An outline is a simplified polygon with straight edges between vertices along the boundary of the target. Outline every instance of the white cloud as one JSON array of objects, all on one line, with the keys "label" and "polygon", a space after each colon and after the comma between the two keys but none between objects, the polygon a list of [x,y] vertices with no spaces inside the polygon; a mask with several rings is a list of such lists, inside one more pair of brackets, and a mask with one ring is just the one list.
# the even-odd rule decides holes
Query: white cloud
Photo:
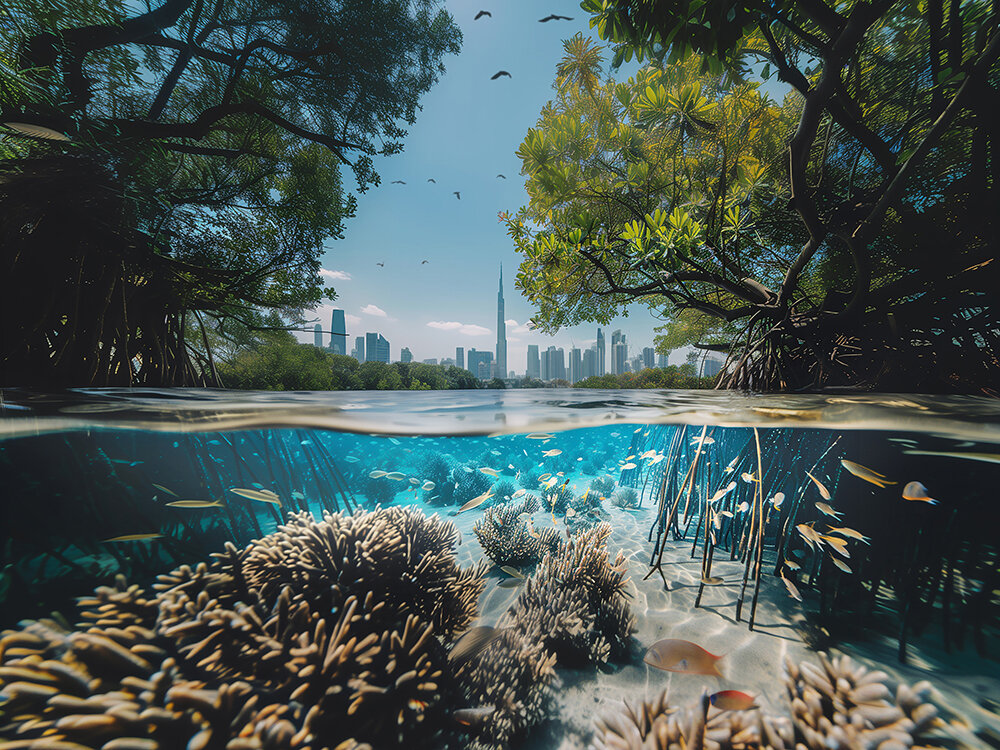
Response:
[{"label": "white cloud", "polygon": [[374,304],[368,304],[359,310],[363,314],[384,318],[389,318],[388,314],[383,310]]},{"label": "white cloud", "polygon": [[351,280],[351,276],[348,272],[339,270],[330,270],[321,268],[319,271],[319,275],[334,280],[339,280],[344,281]]},{"label": "white cloud", "polygon": [[504,321],[507,327],[508,341],[512,335],[514,337],[526,335],[533,332],[534,328],[528,320],[523,324],[519,324],[515,319],[509,319]]},{"label": "white cloud", "polygon": [[351,314],[345,314],[345,320],[348,325],[360,325],[362,321],[361,317]]},{"label": "white cloud", "polygon": [[427,326],[435,329],[449,331],[456,331],[464,335],[473,336],[478,336],[489,335],[493,332],[489,329],[475,324],[465,324],[455,321],[429,321]]}]

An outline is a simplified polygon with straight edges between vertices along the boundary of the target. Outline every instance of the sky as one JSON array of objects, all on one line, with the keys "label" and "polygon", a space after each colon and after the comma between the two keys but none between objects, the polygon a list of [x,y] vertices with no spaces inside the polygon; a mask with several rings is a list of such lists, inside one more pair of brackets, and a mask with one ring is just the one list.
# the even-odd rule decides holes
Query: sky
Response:
[{"label": "sky", "polygon": [[[327,331],[334,307],[346,310],[349,351],[357,335],[380,332],[389,340],[392,362],[399,359],[401,346],[410,348],[415,361],[455,356],[455,346],[493,351],[496,338],[496,299],[499,266],[503,265],[508,347],[508,369],[523,375],[528,344],[563,347],[568,358],[570,347],[588,348],[595,340],[597,324],[565,328],[552,338],[528,329],[526,324],[535,309],[513,286],[520,258],[497,216],[500,211],[515,211],[528,201],[516,151],[546,102],[552,99],[556,67],[564,52],[562,42],[579,31],[600,41],[589,28],[588,17],[573,0],[530,1],[448,0],[445,5],[463,32],[462,52],[445,58],[446,73],[421,101],[423,108],[404,141],[402,154],[375,159],[383,183],[360,196],[356,216],[345,223],[345,238],[327,243],[322,265],[326,282],[335,288],[339,299],[312,311]],[[645,306],[637,305],[604,329],[607,340],[617,328],[626,333],[630,357],[653,345],[654,327],[660,323]],[[573,17],[573,21],[538,21],[551,13]],[[489,80],[499,70],[507,70],[512,77]],[[683,363],[684,351],[671,356],[670,364]],[[299,332],[299,340],[312,343],[313,333]],[[493,16],[473,20],[479,10],[489,10]]]}]

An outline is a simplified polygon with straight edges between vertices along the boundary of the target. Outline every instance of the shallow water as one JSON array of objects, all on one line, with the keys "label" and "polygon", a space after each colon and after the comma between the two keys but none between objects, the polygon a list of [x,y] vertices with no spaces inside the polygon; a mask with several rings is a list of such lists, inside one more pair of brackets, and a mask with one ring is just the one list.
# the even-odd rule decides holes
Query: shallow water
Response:
[{"label": "shallow water", "polygon": [[[43,394],[3,391],[0,450],[0,740],[66,742],[89,748],[248,747],[528,747],[643,747],[645,728],[622,711],[666,693],[677,714],[647,710],[655,731],[690,746],[707,717],[709,745],[738,732],[772,745],[875,746],[886,741],[953,747],[1000,747],[1000,551],[996,489],[1000,473],[1000,403],[977,398],[871,395],[752,397],[713,392],[563,391],[287,394],[106,390]],[[884,672],[888,702],[859,698],[846,664],[834,662],[845,683],[819,687],[787,676],[785,662],[820,665],[819,652]],[[744,693],[757,707],[738,711]]]}]

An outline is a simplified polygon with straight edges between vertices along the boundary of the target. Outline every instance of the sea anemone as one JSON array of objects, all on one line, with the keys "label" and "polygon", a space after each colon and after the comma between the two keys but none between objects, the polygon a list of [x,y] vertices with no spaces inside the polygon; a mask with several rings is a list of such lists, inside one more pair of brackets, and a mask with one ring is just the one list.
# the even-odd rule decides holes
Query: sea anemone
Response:
[{"label": "sea anemone", "polygon": [[501,479],[492,486],[493,497],[492,499],[494,505],[503,503],[511,499],[515,493],[517,488],[514,486],[513,482],[507,479]]},{"label": "sea anemone", "polygon": [[522,502],[515,501],[495,506],[486,510],[472,528],[486,554],[497,566],[509,565],[518,566],[536,564],[548,552],[556,550],[559,545],[559,532],[549,525],[535,530],[533,535],[525,519],[520,518],[521,514],[534,512],[540,507],[537,497],[529,494]]}]

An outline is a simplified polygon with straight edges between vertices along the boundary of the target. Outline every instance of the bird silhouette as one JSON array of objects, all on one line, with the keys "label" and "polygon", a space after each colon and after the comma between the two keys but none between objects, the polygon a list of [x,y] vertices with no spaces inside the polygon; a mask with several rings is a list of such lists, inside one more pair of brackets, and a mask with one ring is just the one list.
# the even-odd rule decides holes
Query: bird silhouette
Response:
[{"label": "bird silhouette", "polygon": [[508,77],[512,77],[510,73],[504,70],[501,70],[492,76],[491,75],[491,80],[496,80],[501,77],[504,76]]},{"label": "bird silhouette", "polygon": [[391,184],[406,184],[406,182],[401,180],[396,180],[391,182],[393,183]]},{"label": "bird silhouette", "polygon": [[461,200],[460,191],[453,191],[453,194],[456,196],[458,200]]},{"label": "bird silhouette", "polygon": [[490,12],[485,10],[480,10],[477,14],[474,19],[475,20],[480,20],[478,19],[484,16],[491,17],[492,17],[491,13]]},{"label": "bird silhouette", "polygon": [[384,262],[377,262],[376,265],[380,267],[384,267]]},{"label": "bird silhouette", "polygon": [[552,20],[565,20],[570,21],[574,18],[554,14],[550,14],[550,15],[546,17],[538,20],[543,23]]},{"label": "bird silhouette", "polygon": [[436,180],[432,178],[428,178],[427,181],[428,182],[435,183],[436,185]]},{"label": "bird silhouette", "polygon": [[505,175],[501,174],[497,174],[497,176],[495,177],[499,178],[506,179]]},{"label": "bird silhouette", "polygon": [[428,260],[424,260],[420,263],[423,264],[427,264],[428,262]]}]

